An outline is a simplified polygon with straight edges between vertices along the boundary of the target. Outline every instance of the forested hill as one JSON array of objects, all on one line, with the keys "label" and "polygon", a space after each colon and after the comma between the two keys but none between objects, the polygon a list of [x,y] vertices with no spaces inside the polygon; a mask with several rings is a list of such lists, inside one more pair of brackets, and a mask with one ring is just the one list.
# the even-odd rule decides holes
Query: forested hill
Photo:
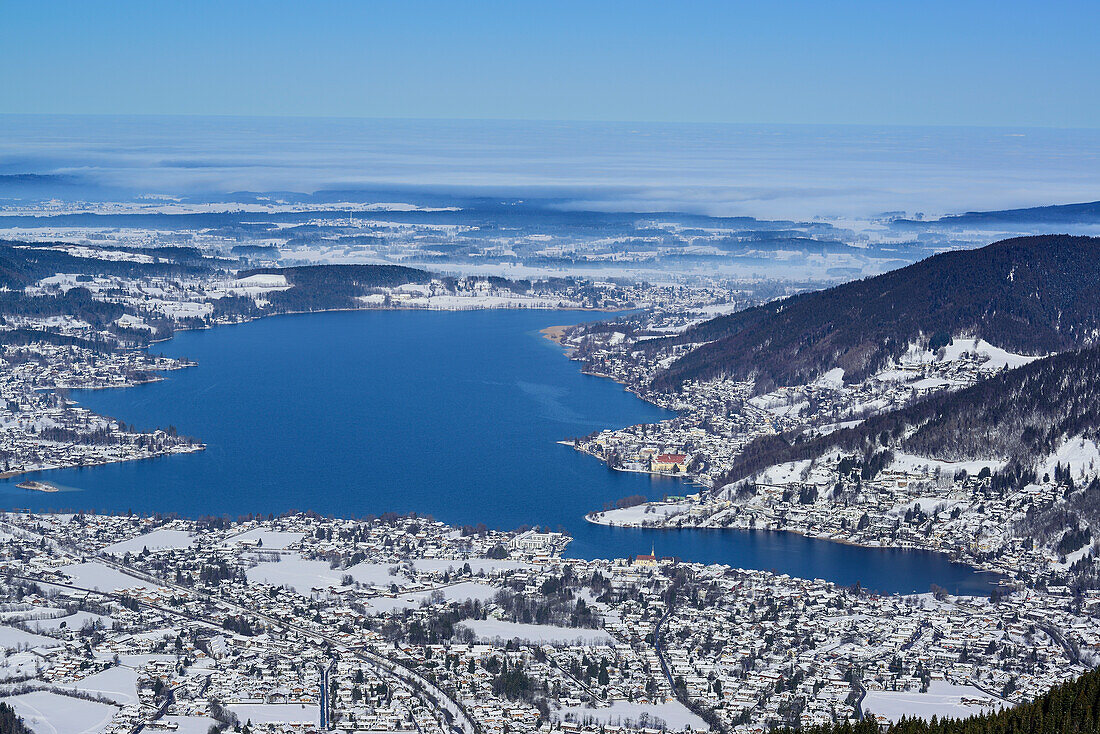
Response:
[{"label": "forested hill", "polygon": [[960,719],[904,719],[882,730],[875,721],[867,718],[856,724],[847,723],[801,729],[802,734],[1094,734],[1100,730],[1100,671],[1092,671],[1075,680],[1056,687],[1035,701],[995,713]]},{"label": "forested hill", "polygon": [[238,275],[239,279],[259,274],[277,274],[285,276],[288,282],[296,286],[308,288],[331,286],[335,284],[363,287],[390,287],[410,283],[419,283],[428,282],[433,275],[429,272],[414,268],[393,265],[353,264],[339,264],[251,269],[242,271]]},{"label": "forested hill", "polygon": [[[77,257],[62,249],[71,245],[61,242],[43,242],[29,243],[0,239],[0,287],[18,290],[43,278],[59,273],[129,277],[184,277],[208,273],[232,263],[203,257],[196,249],[179,247],[168,247],[145,251],[128,248],[96,248],[103,257]],[[147,256],[149,261],[111,257],[118,253],[136,253]]]},{"label": "forested hill", "polygon": [[675,343],[709,342],[680,358],[653,380],[655,390],[675,389],[686,380],[728,376],[738,379],[756,379],[758,391],[810,382],[831,368],[842,367],[848,381],[861,380],[904,352],[909,343],[925,338],[968,334],[1020,353],[1041,354],[1084,346],[1100,327],[1100,238],[1049,235],[1006,240],[978,249],[940,254],[899,270],[817,292],[802,294],[704,322],[677,336],[648,343],[646,349],[659,349]]},{"label": "forested hill", "polygon": [[245,270],[238,274],[239,279],[260,274],[283,275],[292,287],[287,290],[268,294],[267,298],[275,311],[304,311],[325,310],[357,307],[356,298],[367,293],[372,289],[384,287],[388,288],[413,283],[428,283],[434,275],[424,270],[394,265],[350,265],[323,265]]},{"label": "forested hill", "polygon": [[1002,373],[957,392],[945,392],[899,410],[872,417],[857,426],[805,441],[792,437],[767,436],[754,441],[737,460],[722,484],[742,479],[775,464],[817,457],[834,448],[863,454],[867,458],[886,451],[902,451],[949,461],[957,460],[1003,458],[1022,468],[1030,468],[1035,461],[1051,454],[1065,437],[1080,435],[1092,438],[1100,434],[1100,345],[1085,349],[1060,353]]}]

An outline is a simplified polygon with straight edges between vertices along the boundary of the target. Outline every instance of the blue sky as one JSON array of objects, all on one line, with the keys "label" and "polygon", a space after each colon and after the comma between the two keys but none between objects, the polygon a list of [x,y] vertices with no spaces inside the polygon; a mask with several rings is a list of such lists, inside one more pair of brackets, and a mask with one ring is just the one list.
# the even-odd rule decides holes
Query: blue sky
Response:
[{"label": "blue sky", "polygon": [[23,2],[0,0],[0,113],[192,114],[802,123],[1100,127],[1100,46],[1093,37],[1100,26],[1100,2],[965,2],[783,2],[645,2],[406,1],[212,2]]}]

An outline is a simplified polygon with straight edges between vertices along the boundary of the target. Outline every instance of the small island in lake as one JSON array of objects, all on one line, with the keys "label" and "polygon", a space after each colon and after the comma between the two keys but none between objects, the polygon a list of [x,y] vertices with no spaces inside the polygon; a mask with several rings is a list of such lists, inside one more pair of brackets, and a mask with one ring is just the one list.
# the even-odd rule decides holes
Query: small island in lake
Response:
[{"label": "small island in lake", "polygon": [[18,488],[41,492],[52,493],[59,492],[59,488],[49,483],[31,480],[27,480],[16,485]]}]

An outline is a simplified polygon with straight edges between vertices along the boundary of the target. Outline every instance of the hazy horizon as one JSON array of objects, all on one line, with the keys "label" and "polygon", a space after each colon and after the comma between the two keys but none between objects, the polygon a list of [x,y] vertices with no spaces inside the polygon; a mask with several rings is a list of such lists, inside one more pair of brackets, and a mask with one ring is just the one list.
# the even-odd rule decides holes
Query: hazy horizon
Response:
[{"label": "hazy horizon", "polygon": [[115,199],[145,195],[177,197],[220,197],[233,192],[314,194],[319,191],[370,189],[408,190],[409,194],[548,198],[559,208],[628,212],[672,211],[767,218],[868,217],[899,211],[937,216],[958,212],[1072,203],[1100,199],[1100,130],[1002,127],[735,124],[200,116],[0,115],[0,199]]}]

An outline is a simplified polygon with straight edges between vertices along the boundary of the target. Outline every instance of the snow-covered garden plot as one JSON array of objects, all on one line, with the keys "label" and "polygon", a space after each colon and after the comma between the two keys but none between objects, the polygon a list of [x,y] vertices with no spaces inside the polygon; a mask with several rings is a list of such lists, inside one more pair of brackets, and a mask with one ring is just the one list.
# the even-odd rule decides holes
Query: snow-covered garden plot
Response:
[{"label": "snow-covered garden plot", "polygon": [[[302,595],[309,596],[314,589],[319,590],[343,586],[344,576],[350,576],[353,582],[368,586],[388,588],[395,583],[400,586],[409,580],[408,576],[400,570],[396,573],[390,572],[404,564],[363,562],[346,568],[334,569],[325,561],[303,559],[297,554],[288,554],[276,561],[264,561],[247,570],[246,575],[250,582],[289,586]],[[530,565],[518,561],[482,559],[458,560],[448,559],[416,559],[412,561],[416,571],[427,572],[460,571],[467,562],[474,573],[525,568]]]},{"label": "snow-covered garden plot", "polygon": [[[123,654],[118,656],[120,665],[137,669],[154,662],[171,662],[176,660],[176,656],[168,654]],[[95,657],[100,660],[108,661],[113,659],[116,655],[103,653],[96,653]],[[195,665],[202,668],[203,660]]]},{"label": "snow-covered garden plot", "polygon": [[505,559],[501,560],[478,558],[464,560],[446,559],[416,559],[412,562],[417,571],[430,573],[450,570],[459,571],[468,563],[473,574],[483,573],[490,574],[496,571],[504,571],[531,568],[532,564],[519,561]]},{"label": "snow-covered garden plot", "polygon": [[[17,608],[11,611],[4,612],[0,612],[0,621],[24,621],[33,619],[38,617],[57,616],[64,614],[64,610],[56,607],[38,606],[26,606],[26,608]],[[25,605],[16,605],[20,607]]]},{"label": "snow-covered garden plot", "polygon": [[0,626],[0,647],[6,650],[19,649],[28,649],[36,647],[57,647],[61,645],[59,641],[45,636],[34,634],[18,629],[6,626]]},{"label": "snow-covered garden plot", "polygon": [[114,627],[114,620],[110,617],[83,611],[79,611],[70,615],[45,619],[29,620],[24,623],[35,632],[56,633],[61,630],[79,630],[98,622],[104,628]]},{"label": "snow-covered garden plot", "polygon": [[250,720],[253,724],[272,723],[286,723],[305,722],[319,724],[320,718],[319,706],[315,704],[235,704],[227,706],[239,719],[242,724]]},{"label": "snow-covered garden plot", "polygon": [[133,554],[140,553],[146,548],[151,551],[166,549],[186,548],[191,546],[193,539],[190,533],[181,530],[163,529],[158,529],[134,538],[116,543],[103,549],[107,553],[121,555],[128,552]]},{"label": "snow-covered garden plot", "polygon": [[613,640],[605,630],[582,628],[571,628],[548,625],[526,624],[500,620],[485,619],[487,620],[464,620],[460,626],[470,629],[479,640],[490,641],[498,640],[504,642],[517,639],[525,642],[547,644],[571,644],[598,645],[607,644]]},{"label": "snow-covered garden plot", "polygon": [[483,602],[493,599],[500,590],[489,585],[475,582],[463,582],[431,591],[425,591],[399,595],[395,598],[387,597],[376,597],[369,600],[369,611],[376,613],[384,613],[407,608],[414,608],[432,600],[433,595],[440,594],[445,602],[453,601],[460,602],[470,599],[478,600]]},{"label": "snow-covered garden plot", "polygon": [[953,500],[932,496],[917,498],[913,500],[895,505],[889,510],[889,514],[901,516],[919,506],[924,513],[931,513],[935,510],[942,512],[949,512],[956,507],[960,507],[964,510],[969,508],[969,503],[959,500]]},{"label": "snow-covered garden plot", "polygon": [[304,538],[304,533],[297,532],[275,531],[259,529],[252,529],[226,539],[223,545],[250,545],[260,547],[266,550],[284,550]]},{"label": "snow-covered garden plot", "polygon": [[915,716],[928,719],[933,716],[962,718],[992,712],[1004,706],[1005,702],[971,686],[960,686],[941,681],[932,681],[927,693],[884,691],[869,691],[863,702],[864,711],[895,721],[905,716]]},{"label": "snow-covered garden plot", "polygon": [[15,712],[35,734],[93,734],[103,731],[118,712],[118,707],[108,704],[78,699],[49,692],[38,691],[2,699],[14,708]]},{"label": "snow-covered garden plot", "polygon": [[606,724],[625,724],[629,722],[635,726],[654,726],[656,718],[664,721],[670,730],[681,730],[689,726],[694,730],[708,730],[706,723],[678,702],[672,701],[660,704],[645,705],[622,701],[617,701],[608,707],[592,708],[578,706],[574,707],[564,707],[555,712],[562,720],[569,720],[581,723],[587,718]]},{"label": "snow-covered garden plot", "polygon": [[219,723],[209,717],[201,716],[165,716],[160,720],[166,725],[176,724],[177,728],[174,734],[207,734],[211,726],[215,726]]},{"label": "snow-covered garden plot", "polygon": [[40,668],[44,668],[48,666],[41,657],[32,652],[18,652],[0,657],[0,681],[37,675]]},{"label": "snow-covered garden plot", "polygon": [[914,472],[925,469],[932,471],[938,469],[942,472],[952,475],[959,470],[964,470],[971,475],[976,475],[984,468],[989,468],[991,472],[997,472],[1004,468],[1007,462],[995,459],[951,462],[913,455],[902,452],[895,452],[889,468],[896,471]]},{"label": "snow-covered garden plot", "polygon": [[108,592],[126,589],[142,589],[151,590],[161,588],[120,572],[101,563],[92,561],[80,564],[74,564],[62,567],[60,570],[71,578],[74,586]]}]

